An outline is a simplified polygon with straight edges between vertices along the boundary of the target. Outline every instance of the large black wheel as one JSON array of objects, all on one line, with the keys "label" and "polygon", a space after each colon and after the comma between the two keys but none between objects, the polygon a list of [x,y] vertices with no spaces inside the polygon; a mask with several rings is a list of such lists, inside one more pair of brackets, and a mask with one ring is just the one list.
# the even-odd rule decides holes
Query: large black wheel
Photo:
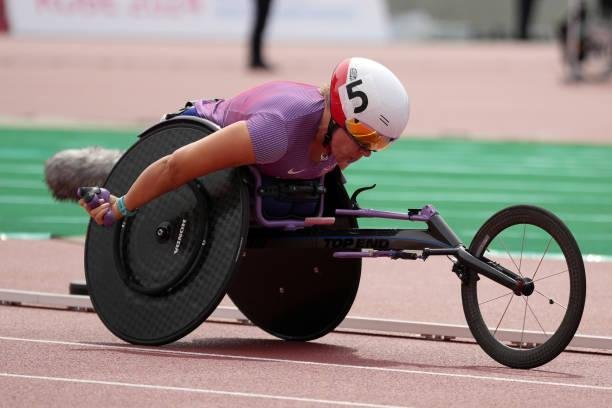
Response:
[{"label": "large black wheel", "polygon": [[[272,335],[285,340],[298,341],[309,341],[322,337],[336,328],[349,312],[358,291],[361,273],[361,259],[341,259],[333,258],[334,250],[323,248],[304,249],[300,248],[277,248],[265,246],[265,235],[275,232],[255,226],[249,232],[249,240],[245,254],[228,293],[231,299],[241,312],[255,325]],[[335,208],[350,208],[350,200],[344,187],[340,170],[336,169],[325,177],[326,191],[323,216],[335,216]],[[341,217],[336,220],[335,228],[358,228],[356,217]]]},{"label": "large black wheel", "polygon": [[583,312],[586,290],[586,281],[584,267],[580,250],[570,231],[560,219],[550,212],[537,207],[521,205],[507,208],[493,215],[477,232],[468,250],[475,256],[492,261],[534,282],[535,289],[530,296],[517,295],[512,291],[473,271],[469,272],[469,278],[462,286],[462,299],[465,316],[473,336],[486,353],[500,363],[513,368],[529,369],[545,364],[561,353],[571,341],[579,325]]},{"label": "large black wheel", "polygon": [[[178,340],[198,327],[215,309],[226,293],[243,252],[248,230],[248,192],[246,184],[242,183],[239,169],[224,169],[200,177],[181,187],[163,195],[140,208],[136,215],[129,217],[107,229],[90,221],[85,250],[85,264],[87,287],[96,313],[107,328],[118,337],[133,344],[160,345]],[[214,124],[199,118],[181,117],[162,122],[145,131],[137,142],[119,160],[106,180],[105,187],[117,195],[125,194],[139,174],[151,163],[181,147],[207,136],[219,128]]]}]

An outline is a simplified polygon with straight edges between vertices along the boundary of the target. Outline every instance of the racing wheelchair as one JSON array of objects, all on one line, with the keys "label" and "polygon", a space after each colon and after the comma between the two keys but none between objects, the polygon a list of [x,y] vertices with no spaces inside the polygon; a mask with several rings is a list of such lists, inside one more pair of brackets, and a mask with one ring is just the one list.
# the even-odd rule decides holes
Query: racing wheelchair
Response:
[{"label": "racing wheelchair", "polygon": [[[320,338],[336,328],[347,315],[357,294],[363,257],[383,257],[399,260],[425,260],[433,256],[445,256],[452,260],[452,274],[459,283],[465,317],[473,336],[486,353],[500,363],[513,368],[533,368],[549,362],[566,348],[578,328],[584,307],[586,287],[585,271],[580,250],[570,231],[559,218],[544,209],[523,205],[510,207],[496,213],[482,225],[468,246],[456,235],[437,210],[430,205],[400,213],[359,208],[356,196],[372,187],[357,189],[350,198],[344,187],[344,180],[338,168],[320,180],[288,181],[266,179],[254,168],[232,168],[208,174],[156,199],[108,229],[89,221],[85,250],[85,268],[87,285],[95,310],[107,329],[130,344],[161,345],[181,339],[205,321],[226,294],[252,323],[272,335],[285,340],[306,341]],[[143,132],[137,141],[116,163],[103,186],[117,194],[124,195],[137,176],[153,161],[219,129],[216,124],[201,118],[179,116],[163,121]],[[357,226],[359,217],[374,217],[422,223],[422,229],[362,229]],[[97,187],[80,191],[86,200],[97,198],[102,191]],[[539,340],[534,344],[525,344],[524,335],[531,329]],[[501,330],[511,334],[512,342],[500,339],[498,335]]]},{"label": "racing wheelchair", "polygon": [[568,0],[568,7],[567,16],[560,24],[557,31],[557,35],[562,53],[562,61],[567,74],[567,79],[571,81],[592,80],[606,81],[612,73],[612,2],[608,0],[598,0],[598,7],[593,7],[593,1],[581,0]]}]

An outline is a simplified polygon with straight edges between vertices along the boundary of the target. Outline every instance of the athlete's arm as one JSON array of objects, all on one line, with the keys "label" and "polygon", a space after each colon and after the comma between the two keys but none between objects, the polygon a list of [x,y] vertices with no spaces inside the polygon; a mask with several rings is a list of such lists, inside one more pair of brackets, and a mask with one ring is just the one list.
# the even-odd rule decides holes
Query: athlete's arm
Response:
[{"label": "athlete's arm", "polygon": [[[125,207],[129,210],[134,210],[141,207],[156,198],[183,185],[196,178],[218,170],[246,165],[255,163],[255,156],[249,132],[245,121],[239,121],[190,144],[184,146],[178,149],[171,154],[161,158],[147,167],[138,177],[132,185],[124,198]],[[103,223],[104,214],[111,204],[116,219],[122,218],[116,206],[116,199],[112,196],[111,203],[107,203],[89,212],[98,224]]]}]

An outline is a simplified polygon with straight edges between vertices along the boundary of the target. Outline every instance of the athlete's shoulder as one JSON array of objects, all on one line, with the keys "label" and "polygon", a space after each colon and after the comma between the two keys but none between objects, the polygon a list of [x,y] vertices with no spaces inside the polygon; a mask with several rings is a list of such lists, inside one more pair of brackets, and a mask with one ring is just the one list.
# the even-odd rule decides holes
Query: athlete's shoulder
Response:
[{"label": "athlete's shoulder", "polygon": [[252,90],[256,99],[260,101],[260,107],[269,113],[276,112],[285,120],[289,120],[319,112],[324,108],[324,98],[319,91],[319,88],[313,85],[303,83],[287,81],[273,81],[262,84]]},{"label": "athlete's shoulder", "polygon": [[265,82],[254,88],[262,91],[283,92],[290,91],[301,92],[310,92],[318,90],[318,87],[314,85],[294,81],[280,80],[275,80],[273,81]]}]

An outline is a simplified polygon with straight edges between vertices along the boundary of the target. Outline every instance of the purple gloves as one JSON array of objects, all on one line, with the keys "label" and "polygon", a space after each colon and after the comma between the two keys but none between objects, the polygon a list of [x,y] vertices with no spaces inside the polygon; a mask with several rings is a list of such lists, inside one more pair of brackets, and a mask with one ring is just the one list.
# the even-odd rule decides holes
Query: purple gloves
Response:
[{"label": "purple gloves", "polygon": [[[77,190],[77,195],[79,198],[83,198],[87,206],[90,210],[96,208],[102,204],[106,202],[110,202],[110,192],[106,189],[98,187],[79,187]],[[103,222],[105,227],[111,227],[117,221],[111,207],[106,212],[103,218]],[[101,199],[104,202],[100,202]]]}]

